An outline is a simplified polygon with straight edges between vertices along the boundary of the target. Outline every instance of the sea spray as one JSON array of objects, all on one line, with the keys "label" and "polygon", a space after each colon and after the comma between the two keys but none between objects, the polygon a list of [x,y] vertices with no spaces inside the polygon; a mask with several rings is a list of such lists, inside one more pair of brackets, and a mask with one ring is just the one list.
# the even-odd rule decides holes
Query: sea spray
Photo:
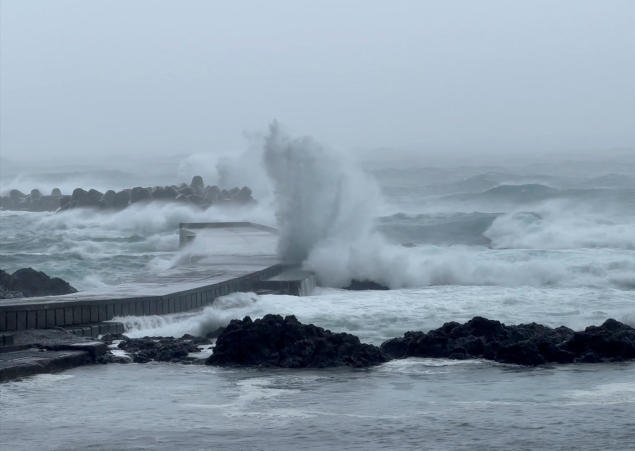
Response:
[{"label": "sea spray", "polygon": [[113,320],[123,323],[126,335],[132,338],[138,338],[146,336],[167,336],[180,337],[185,334],[204,336],[226,325],[233,319],[253,313],[254,305],[260,298],[257,294],[249,293],[234,293],[217,298],[214,304],[198,311],[165,315],[135,316],[118,317]]},{"label": "sea spray", "polygon": [[[579,249],[574,252],[562,253],[559,249],[572,246],[632,248],[631,234],[625,225],[632,222],[611,223],[593,216],[577,216],[563,222],[555,209],[544,203],[546,210],[539,214],[513,213],[499,217],[483,235],[491,240],[491,246],[444,246],[424,245],[408,248],[389,241],[374,228],[381,197],[374,179],[352,164],[342,155],[334,153],[311,138],[289,138],[274,121],[265,140],[264,158],[267,171],[273,182],[277,220],[280,231],[278,253],[285,262],[300,264],[316,273],[322,286],[345,287],[352,279],[371,280],[393,288],[439,285],[484,285],[561,287],[584,286],[593,287],[604,286],[631,289],[635,284],[632,274],[635,260],[630,254]],[[554,235],[554,230],[571,232],[572,228],[585,233],[570,244],[563,238],[564,234]],[[519,244],[526,249],[504,249]],[[590,230],[589,221],[594,221],[596,227]],[[605,231],[611,231],[611,237],[603,236]]]},{"label": "sea spray", "polygon": [[277,122],[273,122],[265,141],[264,159],[267,172],[272,179],[275,198],[276,216],[280,232],[278,251],[283,261],[298,264],[304,262],[317,246],[327,241],[340,244],[344,252],[352,241],[366,238],[371,231],[379,196],[379,189],[373,179],[356,167],[309,137],[291,139],[283,132]]}]

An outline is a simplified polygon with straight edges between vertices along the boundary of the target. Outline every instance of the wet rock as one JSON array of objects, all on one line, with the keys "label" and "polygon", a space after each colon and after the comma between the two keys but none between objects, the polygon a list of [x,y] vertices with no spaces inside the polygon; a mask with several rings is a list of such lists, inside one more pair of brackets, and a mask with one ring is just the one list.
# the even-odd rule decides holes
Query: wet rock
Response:
[{"label": "wet rock", "polygon": [[116,355],[109,351],[104,354],[96,358],[96,363],[101,364],[115,363],[124,364],[130,363],[134,360],[127,356],[120,356]]},{"label": "wet rock", "polygon": [[54,188],[50,195],[43,195],[39,190],[34,189],[27,195],[16,189],[10,191],[8,196],[0,196],[0,209],[7,210],[30,211],[62,211],[75,208],[96,208],[121,210],[133,203],[156,200],[161,201],[175,201],[206,208],[216,203],[236,203],[240,204],[254,202],[251,191],[248,187],[236,188],[221,191],[217,186],[205,186],[202,177],[194,176],[190,185],[183,183],[177,186],[158,186],[151,188],[136,187],[131,189],[126,189],[116,193],[112,189],[102,193],[94,188],[87,191],[82,188],[76,188],[71,195],[63,195],[58,188]]},{"label": "wet rock", "polygon": [[68,195],[62,195],[62,196],[59,201],[60,203],[60,210],[65,210],[72,207],[72,196]]},{"label": "wet rock", "polygon": [[59,278],[51,278],[44,273],[35,270],[31,268],[23,268],[16,271],[11,275],[1,270],[0,271],[0,291],[5,292],[20,292],[25,297],[56,295],[68,294],[78,291],[65,281]]},{"label": "wet rock", "polygon": [[84,189],[80,188],[76,188],[73,192],[71,196],[71,199],[73,203],[77,206],[83,206],[83,205],[86,201],[88,194]]},{"label": "wet rock", "polygon": [[619,361],[635,359],[635,329],[613,319],[608,319],[600,326],[589,326],[583,331],[577,332],[567,341],[563,347],[568,352],[585,359],[585,361],[593,360],[604,361]]},{"label": "wet rock", "polygon": [[251,189],[245,186],[246,187],[242,187],[237,193],[236,196],[236,200],[241,203],[247,203],[253,201]]},{"label": "wet rock", "polygon": [[100,201],[103,197],[103,193],[95,189],[90,189],[87,194],[88,201],[91,206],[98,206]]},{"label": "wet rock", "polygon": [[12,284],[12,276],[6,272],[0,269],[0,299],[7,299],[24,297],[24,294],[20,291],[9,288]]},{"label": "wet rock", "polygon": [[174,200],[178,194],[175,188],[171,186],[163,187],[158,186],[153,189],[152,198],[156,200]]},{"label": "wet rock", "polygon": [[351,290],[355,290],[359,291],[366,290],[389,290],[389,287],[383,285],[373,281],[367,280],[361,280],[353,279],[349,285],[344,289]]},{"label": "wet rock", "polygon": [[220,190],[218,186],[207,186],[204,193],[203,198],[206,203],[211,205],[218,201],[220,193]]},{"label": "wet rock", "polygon": [[44,197],[41,192],[37,189],[33,189],[27,197],[26,195],[24,206],[26,210],[31,211],[44,211],[48,210],[48,203],[49,197]]},{"label": "wet rock", "polygon": [[3,208],[10,210],[26,210],[26,195],[20,191],[16,189],[11,189],[8,196],[3,199]]},{"label": "wet rock", "polygon": [[123,340],[127,338],[122,334],[113,334],[110,333],[102,335],[100,339],[106,343],[107,344],[112,344],[113,341],[118,340]]},{"label": "wet rock", "polygon": [[15,189],[11,189],[9,193],[9,197],[14,200],[22,199],[23,198],[27,196],[19,190]]},{"label": "wet rock", "polygon": [[124,209],[129,205],[130,201],[130,190],[126,189],[120,191],[116,193],[113,199],[113,208],[120,209]]},{"label": "wet rock", "polygon": [[130,203],[133,203],[151,200],[151,196],[150,189],[146,188],[138,187],[134,187],[130,192]]},{"label": "wet rock", "polygon": [[102,196],[102,193],[98,191],[93,189],[86,191],[81,188],[76,188],[73,192],[71,198],[71,202],[70,207],[90,207],[95,208],[99,206],[99,202]]},{"label": "wet rock", "polygon": [[187,186],[182,186],[177,189],[178,194],[185,196],[191,196],[194,194],[194,190],[191,187]]},{"label": "wet rock", "polygon": [[111,190],[107,190],[102,196],[99,202],[101,208],[113,208],[116,195],[115,191]]},{"label": "wet rock", "polygon": [[193,177],[191,181],[190,186],[193,192],[198,195],[203,195],[205,189],[205,185],[203,180],[202,177],[197,175]]},{"label": "wet rock", "polygon": [[446,323],[440,328],[426,332],[408,332],[402,337],[389,340],[381,344],[381,349],[385,354],[394,358],[417,357],[482,358],[507,363],[526,365],[537,365],[549,363],[620,361],[635,358],[635,329],[612,319],[607,320],[602,326],[591,326],[579,333],[565,327],[552,328],[534,323],[508,326],[499,322],[480,317],[476,317],[464,324],[454,322]]},{"label": "wet rock", "polygon": [[193,196],[191,195],[178,194],[175,199],[175,201],[183,203],[189,204],[193,203]]},{"label": "wet rock", "polygon": [[152,361],[156,361],[186,363],[194,363],[200,359],[188,357],[188,354],[198,352],[201,350],[199,346],[203,344],[210,344],[209,340],[203,337],[195,337],[187,335],[180,338],[164,337],[125,338],[119,343],[118,348],[126,351],[135,363],[146,363]]},{"label": "wet rock", "polygon": [[294,316],[267,315],[254,321],[247,317],[242,320],[233,320],[222,332],[217,340],[213,355],[207,359],[206,364],[225,366],[238,365],[295,368],[315,368],[344,366],[359,367],[367,367],[385,362],[387,359],[376,346],[361,343],[357,337],[346,333],[335,333],[313,325],[306,325],[299,322]]}]

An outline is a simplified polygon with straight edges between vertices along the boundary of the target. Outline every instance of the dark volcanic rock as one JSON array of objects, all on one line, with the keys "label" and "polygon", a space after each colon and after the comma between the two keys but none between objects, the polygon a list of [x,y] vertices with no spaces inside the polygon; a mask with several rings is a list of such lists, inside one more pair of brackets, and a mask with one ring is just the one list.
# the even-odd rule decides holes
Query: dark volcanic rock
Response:
[{"label": "dark volcanic rock", "polygon": [[352,367],[367,367],[388,361],[376,346],[361,343],[357,337],[346,333],[335,333],[313,325],[304,325],[293,316],[267,315],[253,322],[248,316],[241,320],[233,320],[221,333],[217,340],[213,355],[205,362],[210,365],[243,365],[294,368],[351,366]]},{"label": "dark volcanic rock", "polygon": [[192,363],[200,360],[188,356],[188,354],[200,351],[199,345],[211,343],[208,339],[201,337],[196,337],[187,335],[180,338],[166,337],[145,337],[136,339],[124,337],[117,347],[124,350],[131,355],[132,360],[136,363],[146,363],[150,361],[179,362],[182,363]]},{"label": "dark volcanic rock", "polygon": [[564,345],[565,350],[579,356],[578,359],[584,361],[621,361],[635,358],[635,329],[629,326],[612,319],[608,319],[600,326],[589,326],[583,331],[575,333]]},{"label": "dark volcanic rock", "polygon": [[363,290],[389,290],[389,287],[380,284],[373,281],[365,280],[361,280],[353,279],[350,284],[343,289],[360,291]]},{"label": "dark volcanic rock", "polygon": [[565,327],[551,328],[536,323],[507,326],[499,322],[480,317],[476,317],[464,324],[454,322],[446,323],[440,328],[427,332],[408,332],[402,337],[389,340],[381,344],[381,349],[385,354],[394,358],[417,357],[482,358],[507,363],[526,365],[537,365],[550,362],[557,363],[584,362],[619,361],[635,358],[635,329],[612,319],[608,320],[600,326],[591,326],[581,332],[575,332]]},{"label": "dark volcanic rock", "polygon": [[20,297],[15,294],[21,293],[23,297],[57,295],[73,293],[77,291],[65,281],[59,278],[51,278],[42,272],[36,271],[31,268],[23,268],[10,275],[0,269],[0,296],[9,297]]}]

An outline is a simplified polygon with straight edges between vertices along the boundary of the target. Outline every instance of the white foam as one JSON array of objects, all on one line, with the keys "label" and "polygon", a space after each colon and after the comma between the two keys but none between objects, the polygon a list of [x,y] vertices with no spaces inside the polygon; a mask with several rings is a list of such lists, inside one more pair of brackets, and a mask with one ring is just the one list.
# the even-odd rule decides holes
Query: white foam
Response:
[{"label": "white foam", "polygon": [[214,304],[196,312],[183,313],[160,316],[158,315],[117,317],[112,320],[123,323],[126,336],[137,338],[145,336],[167,336],[180,337],[186,334],[204,336],[220,327],[224,327],[233,319],[241,319],[252,310],[251,306],[260,298],[254,293],[233,293],[226,296],[219,297]]},{"label": "white foam", "polygon": [[543,203],[530,214],[519,212],[513,212],[497,217],[484,235],[492,240],[492,246],[498,248],[564,249],[587,248],[606,248],[635,250],[635,217],[629,212],[600,209],[593,203],[580,203],[558,200]]},{"label": "white foam", "polygon": [[267,314],[294,315],[303,323],[312,323],[336,332],[347,332],[359,336],[362,341],[379,344],[388,339],[399,336],[409,330],[427,330],[439,327],[447,321],[466,321],[477,315],[499,320],[509,324],[525,323],[534,321],[554,327],[565,325],[574,329],[581,329],[591,324],[599,324],[610,317],[627,322],[632,316],[632,296],[630,292],[613,289],[508,287],[484,286],[439,286],[423,288],[382,291],[357,292],[335,289],[317,289],[312,296],[304,297],[273,295],[235,294],[223,297],[216,303],[198,312],[160,317],[129,317],[119,319],[126,324],[126,334],[135,337],[150,335],[179,337],[185,334],[204,335],[226,325],[232,319],[242,319],[245,315],[255,319]]}]

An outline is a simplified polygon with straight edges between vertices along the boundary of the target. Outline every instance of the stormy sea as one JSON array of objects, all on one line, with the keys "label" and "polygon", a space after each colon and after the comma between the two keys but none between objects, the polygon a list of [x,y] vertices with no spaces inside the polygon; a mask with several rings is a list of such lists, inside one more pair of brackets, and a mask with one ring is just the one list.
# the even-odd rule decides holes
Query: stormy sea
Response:
[{"label": "stormy sea", "polygon": [[[572,159],[561,164],[460,165],[404,167],[345,161],[313,140],[288,138],[274,124],[256,156],[214,161],[203,155],[187,157],[175,164],[158,165],[143,175],[126,168],[24,174],[17,169],[3,178],[2,191],[61,188],[65,193],[80,185],[104,190],[202,176],[210,183],[252,187],[256,203],[200,208],[175,203],[139,203],[117,212],[78,208],[60,212],[0,211],[0,261],[7,272],[30,266],[68,281],[79,290],[102,290],[171,268],[187,262],[187,250],[179,250],[177,229],[180,222],[246,220],[279,228],[278,256],[316,273],[319,284],[308,297],[237,292],[223,297],[201,311],[161,316],[119,317],[129,337],[203,335],[244,316],[258,318],[270,313],[295,315],[301,322],[356,335],[364,342],[378,345],[409,330],[431,330],[449,321],[464,322],[477,315],[511,324],[535,322],[553,327],[562,325],[578,330],[611,318],[635,326],[635,162],[601,165]],[[628,449],[635,441],[635,363],[554,364],[529,367],[478,360],[406,358],[366,369],[319,369],[305,370],[214,367],[168,363],[94,365],[0,384],[2,442],[7,449],[296,449],[300,446],[309,449]],[[357,291],[343,289],[353,280],[369,280],[388,289]]]}]

